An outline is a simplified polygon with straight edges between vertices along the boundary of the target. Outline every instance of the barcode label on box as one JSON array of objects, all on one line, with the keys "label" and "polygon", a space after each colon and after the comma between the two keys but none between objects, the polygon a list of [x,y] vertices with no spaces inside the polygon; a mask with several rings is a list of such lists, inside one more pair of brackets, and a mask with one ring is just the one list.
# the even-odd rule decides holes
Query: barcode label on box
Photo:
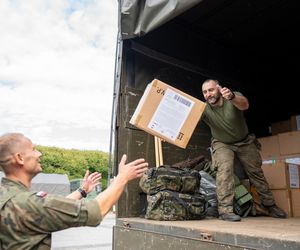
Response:
[{"label": "barcode label on box", "polygon": [[298,165],[292,164],[287,165],[289,166],[290,185],[290,188],[299,188],[299,172]]},{"label": "barcode label on box", "polygon": [[180,132],[183,125],[191,111],[194,105],[194,101],[190,100],[184,96],[179,94],[172,90],[168,88],[166,91],[148,125],[148,129],[149,128],[161,134],[174,142]]}]

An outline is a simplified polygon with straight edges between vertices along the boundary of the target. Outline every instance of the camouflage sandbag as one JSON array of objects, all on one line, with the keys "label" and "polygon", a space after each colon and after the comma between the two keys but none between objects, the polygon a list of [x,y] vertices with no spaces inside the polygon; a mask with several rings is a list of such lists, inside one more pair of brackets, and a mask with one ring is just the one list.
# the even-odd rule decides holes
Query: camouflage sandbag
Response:
[{"label": "camouflage sandbag", "polygon": [[142,190],[147,194],[154,194],[160,191],[165,190],[169,190],[178,192],[183,193],[189,193],[194,194],[192,193],[198,192],[200,185],[200,181],[201,177],[200,173],[196,170],[185,168],[182,169],[170,166],[159,166],[157,169],[153,168],[148,169],[145,173],[140,180],[139,184]]},{"label": "camouflage sandbag", "polygon": [[199,193],[189,194],[184,194],[170,191],[166,190],[167,191],[161,191],[153,195],[147,195],[147,208],[145,217],[146,219],[167,221],[184,220],[194,220],[201,219],[205,217],[207,211],[207,207],[208,203],[203,195]]}]

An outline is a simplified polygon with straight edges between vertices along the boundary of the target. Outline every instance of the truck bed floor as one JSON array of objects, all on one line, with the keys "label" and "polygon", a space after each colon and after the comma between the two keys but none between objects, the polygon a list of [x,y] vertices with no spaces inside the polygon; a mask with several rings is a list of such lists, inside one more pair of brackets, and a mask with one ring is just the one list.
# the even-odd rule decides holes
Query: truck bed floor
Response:
[{"label": "truck bed floor", "polygon": [[[144,237],[154,235],[163,235],[167,237],[176,237],[204,241],[214,243],[223,244],[234,247],[234,246],[249,249],[276,249],[280,250],[285,249],[300,249],[300,218],[279,219],[268,217],[250,217],[246,218],[243,218],[241,222],[228,222],[213,218],[206,218],[202,220],[184,221],[156,221],[139,218],[118,218],[116,222],[116,227],[120,230],[135,230],[141,234],[143,232],[145,233]],[[214,247],[210,249],[219,249]]]}]

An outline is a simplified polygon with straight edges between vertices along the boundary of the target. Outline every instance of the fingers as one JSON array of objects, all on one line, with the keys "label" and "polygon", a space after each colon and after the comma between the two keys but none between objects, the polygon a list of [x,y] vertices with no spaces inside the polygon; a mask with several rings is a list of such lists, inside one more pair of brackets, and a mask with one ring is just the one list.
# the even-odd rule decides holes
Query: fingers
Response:
[{"label": "fingers", "polygon": [[226,87],[224,87],[220,89],[221,93],[223,94],[229,91],[230,90]]},{"label": "fingers", "polygon": [[[99,181],[102,177],[101,173],[97,172],[94,172],[87,176],[87,174],[85,176],[86,180],[85,178],[83,184],[82,188],[88,193],[92,191],[95,186],[99,183]],[[89,172],[87,171],[88,174]]]},{"label": "fingers", "polygon": [[137,159],[127,164],[128,165],[134,165],[135,166],[145,162],[145,159],[141,158],[139,159]]},{"label": "fingers", "polygon": [[136,172],[139,178],[140,177],[148,170],[148,165],[147,167],[143,167],[143,168],[137,170]]},{"label": "fingers", "polygon": [[135,172],[137,176],[137,177],[141,177],[144,173],[145,172],[148,170],[148,163],[146,162],[139,164],[135,166]]},{"label": "fingers", "polygon": [[136,166],[138,169],[144,168],[148,168],[148,162],[144,162],[139,164]]},{"label": "fingers", "polygon": [[102,177],[101,173],[97,172],[92,173],[89,177],[93,182],[95,182],[101,179]]},{"label": "fingers", "polygon": [[142,158],[138,159],[135,160],[126,164],[127,156],[128,155],[124,154],[121,159],[120,164],[119,162],[120,167],[122,165],[130,166],[129,165],[131,166],[135,166],[145,162],[145,159]]},{"label": "fingers", "polygon": [[97,172],[92,172],[94,173],[89,174],[89,170],[87,170],[83,179],[85,181],[91,180],[94,181],[101,179],[101,173]]},{"label": "fingers", "polygon": [[86,180],[87,180],[87,179],[89,175],[89,170],[86,170],[86,171],[85,175],[83,179]]},{"label": "fingers", "polygon": [[124,154],[123,155],[119,164],[120,165],[125,165],[126,164],[127,156],[128,155]]},{"label": "fingers", "polygon": [[223,87],[220,91],[222,95],[225,99],[229,99],[232,95],[232,91],[228,88],[227,87]]},{"label": "fingers", "polygon": [[226,94],[229,89],[226,87],[222,87],[219,85],[217,85],[218,88],[222,96],[224,97],[225,94],[226,96]]},{"label": "fingers", "polygon": [[134,168],[134,170],[137,175],[142,175],[146,170],[147,172],[148,166],[148,162],[145,162],[145,160],[141,158],[142,159],[138,159],[127,164],[126,166],[133,168]]},{"label": "fingers", "polygon": [[144,173],[144,172],[148,170],[148,162],[145,162],[145,159],[142,158],[138,159],[135,160],[126,164],[127,156],[125,155],[123,155],[119,164],[119,172],[120,176],[122,176],[128,181],[132,180],[133,179],[141,177]]}]

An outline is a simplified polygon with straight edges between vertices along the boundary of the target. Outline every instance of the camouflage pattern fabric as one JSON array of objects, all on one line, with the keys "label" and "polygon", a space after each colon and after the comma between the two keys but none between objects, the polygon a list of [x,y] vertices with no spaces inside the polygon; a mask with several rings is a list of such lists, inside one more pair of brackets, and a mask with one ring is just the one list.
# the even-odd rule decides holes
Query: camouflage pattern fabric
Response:
[{"label": "camouflage pattern fabric", "polygon": [[199,171],[185,168],[182,169],[174,167],[168,166],[159,166],[157,169],[153,168],[148,169],[144,174],[140,180],[139,184],[141,188],[145,193],[150,194],[154,194],[160,191],[165,190],[169,190],[178,192],[183,193],[189,193],[193,194],[199,190],[200,184],[201,175],[200,175]]},{"label": "camouflage pattern fabric", "polygon": [[50,249],[51,243],[51,232],[53,232],[71,227],[86,226],[97,226],[101,220],[101,215],[97,201],[92,201],[88,202],[73,200],[60,196],[48,195],[42,192],[37,193],[29,191],[29,189],[21,183],[10,180],[6,178],[2,178],[0,189],[0,250],[18,250],[37,249],[39,250]]},{"label": "camouflage pattern fabric", "polygon": [[234,161],[235,157],[238,157],[251,183],[255,186],[260,197],[263,205],[270,206],[275,204],[273,196],[270,190],[261,168],[262,161],[256,139],[254,135],[249,135],[246,139],[241,142],[230,144],[225,144],[219,141],[215,140],[212,141],[212,167],[217,171],[216,178],[216,189],[218,200],[218,209],[220,214],[233,212],[234,188],[235,188],[234,179]]},{"label": "camouflage pattern fabric", "polygon": [[146,212],[145,218],[155,220],[171,221],[180,220],[195,220],[204,218],[206,214],[207,210],[208,203],[203,195],[199,193],[192,194],[184,194],[170,191],[166,190],[167,191],[161,191],[153,195],[147,195],[147,200],[148,204]]},{"label": "camouflage pattern fabric", "polygon": [[253,205],[254,205],[252,196],[243,184],[242,185],[238,177],[235,174],[234,178],[235,184],[235,190],[233,208],[234,212],[242,217],[246,217],[252,210],[253,212]]}]

